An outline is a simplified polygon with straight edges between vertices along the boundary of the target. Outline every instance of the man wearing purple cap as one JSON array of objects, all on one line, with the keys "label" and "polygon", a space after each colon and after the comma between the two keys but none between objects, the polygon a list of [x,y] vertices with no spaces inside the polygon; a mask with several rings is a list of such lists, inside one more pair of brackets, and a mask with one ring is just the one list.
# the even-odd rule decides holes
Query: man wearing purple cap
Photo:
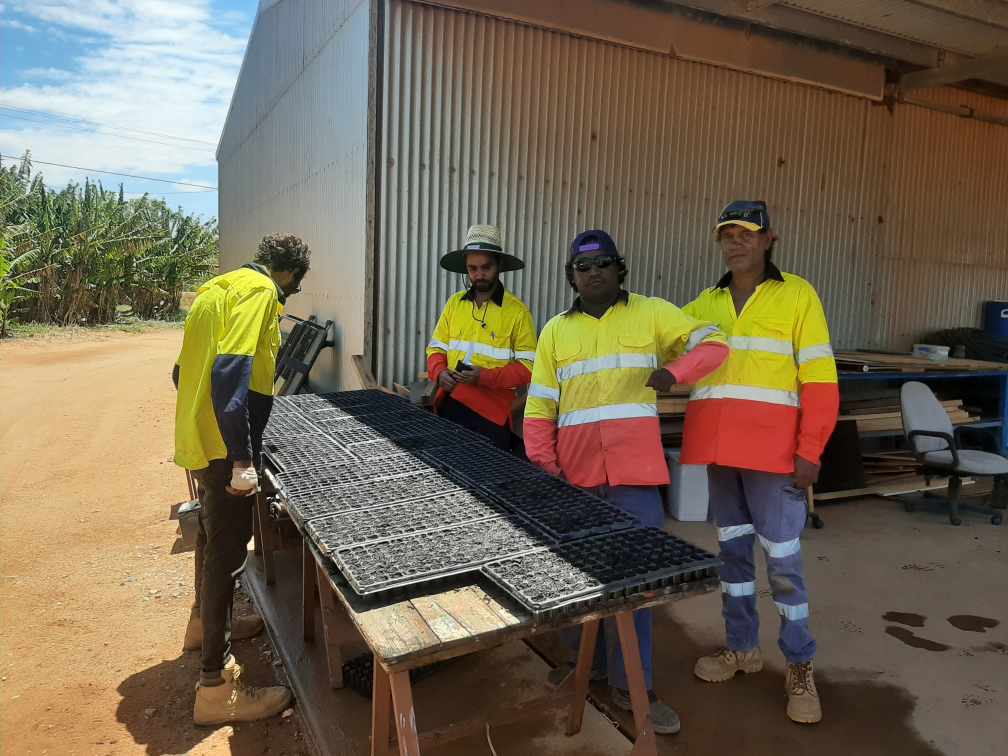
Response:
[{"label": "man wearing purple cap", "polygon": [[[692,383],[714,370],[729,356],[725,338],[715,325],[692,319],[667,301],[627,292],[622,286],[628,269],[610,235],[601,230],[588,230],[575,237],[566,267],[568,281],[578,295],[570,309],[549,321],[539,338],[526,407],[524,429],[527,458],[542,468],[608,500],[637,517],[643,526],[662,528],[665,519],[658,488],[670,480],[662,446],[655,391],[667,391],[676,383]],[[639,610],[634,616],[655,732],[663,735],[679,732],[679,715],[655,696],[652,689],[651,610]],[[597,651],[594,677],[608,677],[613,704],[628,711],[631,707],[621,651],[612,621],[602,628],[605,652]],[[564,669],[550,681],[562,682]]]}]

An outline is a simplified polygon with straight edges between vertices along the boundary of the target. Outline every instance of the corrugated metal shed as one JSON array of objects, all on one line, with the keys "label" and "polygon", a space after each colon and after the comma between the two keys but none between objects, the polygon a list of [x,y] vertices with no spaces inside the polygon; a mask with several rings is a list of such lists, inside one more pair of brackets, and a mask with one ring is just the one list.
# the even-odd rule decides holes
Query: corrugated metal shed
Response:
[{"label": "corrugated metal shed", "polygon": [[293,232],[307,239],[313,250],[311,274],[305,279],[303,292],[289,301],[287,312],[304,317],[315,314],[320,320],[333,319],[337,325],[337,352],[325,351],[316,366],[312,379],[330,387],[354,380],[349,355],[362,352],[367,327],[365,278],[368,172],[368,123],[370,4],[367,0],[283,0],[263,10],[257,19],[219,150],[221,255],[223,269],[233,268],[251,259],[263,234]]},{"label": "corrugated metal shed", "polygon": [[395,1],[389,20],[381,254],[380,359],[383,380],[407,380],[423,367],[423,349],[445,299],[463,283],[436,267],[439,255],[460,243],[470,222],[494,222],[502,225],[507,245],[528,264],[507,282],[530,306],[540,327],[572,298],[561,271],[567,245],[577,231],[598,225],[612,231],[628,259],[631,289],[685,303],[721,275],[720,254],[709,232],[720,207],[731,197],[768,197],[780,234],[777,256],[783,266],[814,281],[823,293],[839,344],[856,344],[867,331],[872,280],[868,256],[879,232],[875,214],[866,205],[864,186],[876,184],[877,163],[866,147],[866,131],[879,110],[864,100],[490,18]]}]

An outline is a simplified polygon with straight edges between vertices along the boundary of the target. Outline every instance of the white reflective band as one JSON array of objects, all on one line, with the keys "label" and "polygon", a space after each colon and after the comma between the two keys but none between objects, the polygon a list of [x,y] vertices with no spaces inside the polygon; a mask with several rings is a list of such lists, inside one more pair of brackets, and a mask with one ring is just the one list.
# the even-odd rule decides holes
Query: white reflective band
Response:
[{"label": "white reflective band", "polygon": [[723,593],[733,597],[751,596],[755,594],[755,587],[756,585],[754,581],[738,583],[732,583],[721,581],[720,586]]},{"label": "white reflective band", "polygon": [[690,335],[686,347],[686,351],[689,352],[701,343],[707,337],[719,332],[719,329],[715,326],[710,326],[694,330]]},{"label": "white reflective band", "polygon": [[555,389],[550,387],[539,384],[530,384],[527,396],[551,400],[558,403],[560,398],[560,393],[559,389]]},{"label": "white reflective band", "polygon": [[428,349],[440,349],[445,351],[449,351],[449,345],[439,340],[432,338],[428,345]]},{"label": "white reflective band", "polygon": [[726,385],[710,386],[695,388],[691,396],[691,400],[725,399],[737,399],[761,402],[795,407],[799,407],[799,398],[797,393],[783,390],[727,384]]},{"label": "white reflective band", "polygon": [[739,525],[727,526],[718,528],[718,539],[722,542],[747,535],[754,534],[755,529],[753,524],[743,524]]},{"label": "white reflective band", "polygon": [[779,602],[775,602],[779,612],[786,619],[792,621],[804,619],[809,617],[809,605],[805,603],[797,605],[789,605]]},{"label": "white reflective band", "polygon": [[653,354],[613,354],[587,360],[579,361],[557,369],[558,382],[572,379],[572,378],[610,369],[647,368],[657,368],[657,357]]},{"label": "white reflective band", "polygon": [[813,360],[824,358],[832,358],[834,355],[831,345],[827,344],[805,347],[799,351],[797,357],[797,364],[802,365]]},{"label": "white reflective band", "polygon": [[759,539],[768,556],[774,558],[783,558],[794,554],[800,552],[800,540],[797,538],[783,542],[777,542],[771,541],[760,534]]},{"label": "white reflective band", "polygon": [[657,417],[657,408],[655,404],[640,403],[642,404],[625,404],[611,405],[587,409],[577,410],[559,415],[557,422],[558,427],[567,427],[609,420],[636,418]]},{"label": "white reflective band", "polygon": [[514,353],[514,359],[530,361],[534,361],[536,354],[537,353],[533,352],[520,351]]},{"label": "white reflective band", "polygon": [[459,340],[452,340],[449,348],[453,351],[458,351],[466,353],[467,355],[478,354],[495,359],[510,361],[512,360],[513,353],[511,349],[498,348],[478,342],[470,342]]},{"label": "white reflective band", "polygon": [[729,339],[729,346],[734,350],[747,351],[760,351],[792,356],[794,353],[793,345],[790,341],[778,339],[759,337],[738,337],[734,336]]}]

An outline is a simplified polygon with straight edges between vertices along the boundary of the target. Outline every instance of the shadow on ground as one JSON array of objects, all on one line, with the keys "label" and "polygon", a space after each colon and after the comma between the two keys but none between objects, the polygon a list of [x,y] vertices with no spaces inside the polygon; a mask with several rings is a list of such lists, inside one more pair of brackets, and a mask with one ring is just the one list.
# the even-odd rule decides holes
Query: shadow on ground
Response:
[{"label": "shadow on ground", "polygon": [[[654,626],[655,692],[677,710],[683,723],[680,735],[658,737],[659,754],[680,754],[743,753],[749,756],[778,756],[784,753],[823,756],[891,756],[941,756],[942,752],[923,740],[910,723],[916,700],[904,689],[882,681],[880,672],[859,669],[817,670],[816,677],[824,709],[824,721],[816,726],[805,726],[792,723],[786,718],[783,661],[777,648],[763,648],[767,666],[756,675],[740,675],[730,682],[719,684],[702,683],[691,673],[696,658],[717,649],[696,645],[683,628],[666,616]],[[592,698],[631,737],[634,731],[632,716],[609,705],[607,687],[604,683],[592,685]],[[556,661],[566,654],[558,637],[537,639],[536,646],[547,658]]]},{"label": "shadow on ground", "polygon": [[[287,756],[299,756],[312,752],[306,744],[296,717],[277,717],[263,722],[213,727],[197,727],[191,722],[199,665],[198,653],[185,653],[174,659],[162,661],[127,677],[117,688],[122,698],[117,708],[116,717],[128,730],[135,743],[143,747],[149,756],[166,756],[206,750],[213,744],[237,756],[278,752],[270,748],[270,743],[283,742]],[[270,658],[266,655],[268,647],[260,639],[236,644],[235,655],[242,661],[247,679],[260,684],[272,684],[273,676]]]}]

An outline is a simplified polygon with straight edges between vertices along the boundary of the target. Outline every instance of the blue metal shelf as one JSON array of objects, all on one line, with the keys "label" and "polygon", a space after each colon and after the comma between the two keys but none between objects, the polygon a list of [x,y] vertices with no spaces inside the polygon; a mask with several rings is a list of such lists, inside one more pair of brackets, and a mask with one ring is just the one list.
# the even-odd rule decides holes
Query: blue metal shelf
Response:
[{"label": "blue metal shelf", "polygon": [[[1002,417],[968,424],[964,427],[985,428],[1001,428],[1001,440],[1002,454],[1008,457],[1008,371],[937,371],[915,373],[899,372],[839,372],[840,383],[849,382],[882,381],[880,382],[934,381],[954,379],[962,380],[989,379],[997,379],[1000,391],[999,404]],[[901,431],[879,431],[862,433],[862,437],[879,437],[904,435]]]}]

